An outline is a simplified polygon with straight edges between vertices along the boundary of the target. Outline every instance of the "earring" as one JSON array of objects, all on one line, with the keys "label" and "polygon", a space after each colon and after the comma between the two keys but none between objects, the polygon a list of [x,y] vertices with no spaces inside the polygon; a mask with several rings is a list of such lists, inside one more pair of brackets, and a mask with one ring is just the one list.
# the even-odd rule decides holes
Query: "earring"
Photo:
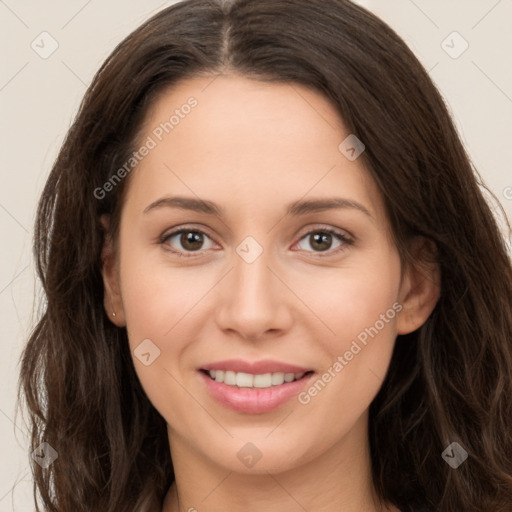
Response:
[{"label": "earring", "polygon": [[116,313],[114,312],[112,312],[112,316],[115,317],[116,315]]}]

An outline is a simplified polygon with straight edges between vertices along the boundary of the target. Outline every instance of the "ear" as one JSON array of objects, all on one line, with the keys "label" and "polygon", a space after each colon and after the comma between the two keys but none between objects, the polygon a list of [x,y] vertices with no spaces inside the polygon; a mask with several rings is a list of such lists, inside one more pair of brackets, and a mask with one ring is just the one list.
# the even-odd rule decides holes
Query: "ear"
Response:
[{"label": "ear", "polygon": [[433,310],[440,296],[440,270],[436,259],[437,249],[435,243],[424,237],[418,237],[413,240],[409,249],[413,261],[406,264],[398,299],[403,308],[397,316],[397,334],[407,334],[416,330],[424,324]]},{"label": "ear", "polygon": [[101,256],[102,268],[102,274],[104,286],[104,307],[107,315],[111,322],[120,327],[124,327],[126,324],[119,283],[119,273],[114,244],[109,229],[110,217],[107,215],[102,215],[100,219],[105,234]]}]

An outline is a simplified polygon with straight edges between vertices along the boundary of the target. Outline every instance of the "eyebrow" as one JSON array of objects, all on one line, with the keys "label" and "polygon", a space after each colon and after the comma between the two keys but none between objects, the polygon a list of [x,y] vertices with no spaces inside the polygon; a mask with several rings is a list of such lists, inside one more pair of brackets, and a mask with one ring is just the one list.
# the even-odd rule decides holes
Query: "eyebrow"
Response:
[{"label": "eyebrow", "polygon": [[[354,209],[363,213],[372,219],[374,218],[367,208],[361,204],[355,201],[343,198],[327,198],[308,200],[298,200],[287,206],[286,215],[297,216],[334,209]],[[177,196],[171,197],[163,197],[153,202],[144,209],[143,213],[145,214],[155,209],[164,207],[181,209],[218,216],[222,218],[224,214],[223,208],[208,200]]]}]

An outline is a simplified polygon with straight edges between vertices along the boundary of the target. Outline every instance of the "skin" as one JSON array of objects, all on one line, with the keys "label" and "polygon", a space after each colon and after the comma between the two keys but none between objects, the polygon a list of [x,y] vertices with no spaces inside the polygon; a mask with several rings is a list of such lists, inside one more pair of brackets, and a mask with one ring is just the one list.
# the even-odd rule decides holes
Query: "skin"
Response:
[{"label": "skin", "polygon": [[[368,434],[368,410],[385,377],[397,334],[411,333],[426,321],[439,296],[437,267],[426,274],[408,265],[402,270],[380,192],[359,158],[351,163],[337,148],[349,134],[332,104],[320,94],[297,84],[265,83],[234,75],[189,78],[163,93],[149,110],[141,133],[141,142],[192,95],[199,104],[153,148],[132,173],[123,208],[118,245],[107,239],[103,250],[106,312],[117,326],[127,328],[131,351],[148,338],[160,349],[160,356],[147,367],[134,355],[134,365],[146,394],[166,421],[176,477],[163,505],[163,511],[258,512],[314,510],[318,512],[398,510],[378,503],[371,479]],[[272,412],[246,415],[226,408],[211,398],[197,370],[201,365],[229,358],[252,360],[273,359],[313,369],[319,378],[348,349],[357,335],[373,324],[396,302],[403,307],[307,405],[294,398]],[[372,216],[353,208],[338,208],[297,216],[285,215],[286,206],[299,199],[342,197],[362,204]],[[143,211],[155,201],[170,194],[213,201],[225,210],[225,217],[167,207]],[[161,237],[183,226],[206,233],[196,250],[177,235],[161,243]],[[248,235],[254,238],[264,251],[253,263],[247,263],[235,250]],[[250,469],[240,462],[236,454],[249,441],[261,452],[261,459]],[[350,237],[352,245],[329,236],[322,252],[312,235],[328,227]],[[178,256],[172,249],[193,257]],[[421,239],[412,246],[421,249]]]}]

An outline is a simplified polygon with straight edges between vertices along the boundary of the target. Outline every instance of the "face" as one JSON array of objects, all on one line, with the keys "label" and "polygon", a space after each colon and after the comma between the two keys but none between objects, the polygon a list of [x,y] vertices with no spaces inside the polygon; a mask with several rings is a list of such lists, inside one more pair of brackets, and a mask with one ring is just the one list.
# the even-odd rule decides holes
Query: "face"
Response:
[{"label": "face", "polygon": [[410,331],[419,326],[429,312],[419,319],[405,313],[413,282],[407,275],[401,282],[401,266],[379,190],[364,167],[362,157],[350,160],[339,147],[349,134],[332,105],[321,95],[297,84],[263,83],[232,75],[185,80],[161,96],[148,112],[139,142],[149,148],[131,175],[121,218],[118,250],[114,265],[104,267],[107,311],[116,310],[116,325],[126,326],[135,367],[147,396],[168,423],[171,447],[186,447],[198,456],[230,471],[257,471],[243,464],[243,456],[261,454],[265,470],[283,471],[306,463],[365,437],[368,408],[385,378],[397,333]]}]

